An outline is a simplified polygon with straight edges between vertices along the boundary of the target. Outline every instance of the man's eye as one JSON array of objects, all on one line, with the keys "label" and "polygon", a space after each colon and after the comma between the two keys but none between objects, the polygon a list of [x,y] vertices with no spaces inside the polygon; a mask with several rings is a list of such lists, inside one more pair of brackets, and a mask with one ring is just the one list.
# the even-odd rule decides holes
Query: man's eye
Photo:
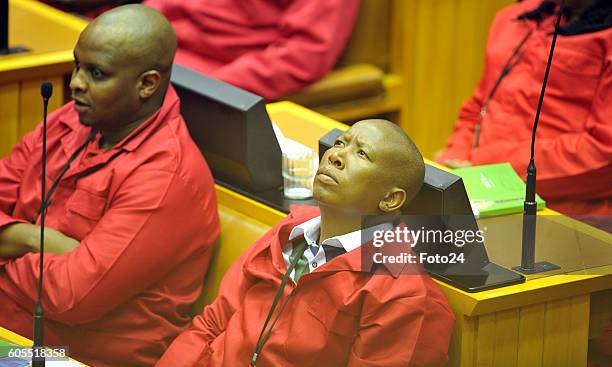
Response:
[{"label": "man's eye", "polygon": [[364,150],[360,150],[356,153],[359,155],[365,158],[369,158],[367,154]]},{"label": "man's eye", "polygon": [[91,72],[92,77],[95,79],[101,79],[103,77],[103,73],[98,69],[92,69]]},{"label": "man's eye", "polygon": [[334,146],[343,146],[344,144],[341,140],[337,140],[334,142]]}]

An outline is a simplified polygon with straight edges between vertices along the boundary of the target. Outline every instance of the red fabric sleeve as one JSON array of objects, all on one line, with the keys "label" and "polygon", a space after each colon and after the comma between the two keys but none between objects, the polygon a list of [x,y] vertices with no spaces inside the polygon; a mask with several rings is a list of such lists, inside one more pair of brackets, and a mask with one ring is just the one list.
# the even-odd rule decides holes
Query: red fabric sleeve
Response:
[{"label": "red fabric sleeve", "polygon": [[277,99],[317,81],[329,72],[339,57],[352,30],[359,8],[359,0],[296,0],[289,6],[278,25],[279,35],[277,39],[262,51],[249,52],[230,63],[212,72],[211,76],[262,96],[268,100]]},{"label": "red fabric sleeve", "polygon": [[[44,267],[46,288],[43,295],[46,317],[67,324],[87,323],[98,319],[164,277],[167,272],[193,253],[193,243],[205,241],[202,234],[210,226],[191,210],[193,201],[202,206],[209,206],[209,202],[197,200],[189,185],[173,172],[151,169],[145,165],[125,180],[120,190],[114,197],[109,209],[91,232],[74,251],[62,255],[46,254]],[[37,297],[39,254],[27,254],[22,257],[11,261],[5,265],[6,275],[15,285],[16,292],[15,301],[27,308],[32,307]],[[219,233],[208,233],[209,238],[214,237]]]},{"label": "red fabric sleeve", "polygon": [[476,124],[479,118],[482,105],[483,81],[477,87],[472,98],[464,103],[460,111],[459,116],[454,125],[454,129],[452,135],[448,138],[446,147],[443,152],[435,161],[443,165],[445,161],[449,160],[470,161],[472,147],[474,140],[474,133]]},{"label": "red fabric sleeve", "polygon": [[[147,6],[149,6],[163,13],[164,14],[166,14],[166,9],[167,9],[165,5],[167,0],[146,0],[142,2]],[[168,15],[165,16],[168,17]]]},{"label": "red fabric sleeve", "polygon": [[25,169],[30,158],[34,150],[35,143],[40,135],[40,125],[36,130],[25,135],[21,141],[16,145],[8,156],[0,160],[0,227],[16,222],[23,222],[23,221],[12,217],[12,213],[17,200],[20,186]]},{"label": "red fabric sleeve", "polygon": [[[451,311],[430,296],[422,294],[417,294],[412,297],[405,297],[388,300],[361,316],[361,328],[353,346],[347,365],[351,367],[386,367],[397,366],[428,367],[443,366],[447,360],[447,354],[450,335],[454,321]],[[414,279],[405,279],[410,282]]]},{"label": "red fabric sleeve", "polygon": [[[537,137],[534,152],[538,178],[537,191],[547,199],[573,197],[588,199],[608,198],[612,197],[612,134],[612,125],[609,120],[612,115],[612,58],[608,58],[605,63],[605,70],[597,89],[591,108],[591,112],[584,125],[584,130],[579,132],[561,133],[556,136],[548,133],[548,138]],[[530,140],[521,141],[505,140],[475,149],[472,155],[472,163],[476,165],[488,163],[492,161],[509,161],[521,177],[525,176],[530,154]],[[486,157],[486,161],[480,161],[477,157]]]},{"label": "red fabric sleeve", "polygon": [[[25,168],[28,160],[34,150],[33,148],[40,135],[40,125],[36,130],[25,135],[21,141],[16,145],[8,156],[0,160],[0,228],[9,224],[21,222],[23,223],[26,221],[12,217],[12,213],[18,196],[20,186]],[[4,265],[9,261],[0,257],[0,266]]]},{"label": "red fabric sleeve", "polygon": [[189,330],[182,333],[175,339],[158,362],[155,367],[174,366],[193,366],[200,365],[207,360],[208,354],[212,352],[209,347],[211,342],[220,334],[225,331],[227,324],[234,313],[241,305],[244,297],[251,284],[248,279],[244,276],[243,269],[244,262],[249,253],[248,249],[230,268],[224,276],[220,286],[219,293],[212,304],[205,307],[202,314],[195,317]]}]

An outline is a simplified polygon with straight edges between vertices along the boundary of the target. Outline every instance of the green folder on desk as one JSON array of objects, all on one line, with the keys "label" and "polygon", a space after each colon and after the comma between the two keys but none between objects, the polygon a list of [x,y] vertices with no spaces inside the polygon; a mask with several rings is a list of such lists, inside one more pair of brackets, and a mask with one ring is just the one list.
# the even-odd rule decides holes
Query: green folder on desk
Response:
[{"label": "green folder on desk", "polygon": [[[456,169],[451,172],[462,178],[473,209],[478,213],[480,217],[486,217],[517,213],[522,213],[525,196],[525,184],[511,166],[508,162],[500,164],[486,165]],[[545,201],[536,194],[536,199],[538,210],[542,210],[545,206]]]}]

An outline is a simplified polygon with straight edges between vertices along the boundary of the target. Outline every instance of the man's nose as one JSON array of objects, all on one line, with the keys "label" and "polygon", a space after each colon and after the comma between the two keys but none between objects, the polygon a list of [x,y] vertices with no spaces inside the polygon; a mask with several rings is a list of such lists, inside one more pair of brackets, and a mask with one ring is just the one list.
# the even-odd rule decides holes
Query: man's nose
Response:
[{"label": "man's nose", "polygon": [[72,74],[71,79],[69,86],[72,92],[74,93],[75,91],[84,92],[87,90],[87,84],[85,80],[84,79],[83,70],[79,68],[80,69],[74,69]]},{"label": "man's nose", "polygon": [[343,154],[344,149],[335,149],[330,153],[329,158],[330,163],[334,165],[335,167],[340,169],[344,168],[344,152]]}]

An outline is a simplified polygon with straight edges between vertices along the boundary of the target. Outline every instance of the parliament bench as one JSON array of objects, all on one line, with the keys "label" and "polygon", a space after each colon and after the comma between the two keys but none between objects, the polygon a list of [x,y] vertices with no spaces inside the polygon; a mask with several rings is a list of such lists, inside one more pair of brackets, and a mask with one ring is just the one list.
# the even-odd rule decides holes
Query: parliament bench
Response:
[{"label": "parliament bench", "polygon": [[382,114],[392,113],[398,116],[391,119],[398,121],[403,99],[402,91],[404,80],[398,72],[400,64],[398,56],[402,49],[401,0],[361,0],[359,12],[352,33],[340,59],[333,70],[328,75],[299,92],[283,98],[309,108],[339,121],[351,121]]}]

